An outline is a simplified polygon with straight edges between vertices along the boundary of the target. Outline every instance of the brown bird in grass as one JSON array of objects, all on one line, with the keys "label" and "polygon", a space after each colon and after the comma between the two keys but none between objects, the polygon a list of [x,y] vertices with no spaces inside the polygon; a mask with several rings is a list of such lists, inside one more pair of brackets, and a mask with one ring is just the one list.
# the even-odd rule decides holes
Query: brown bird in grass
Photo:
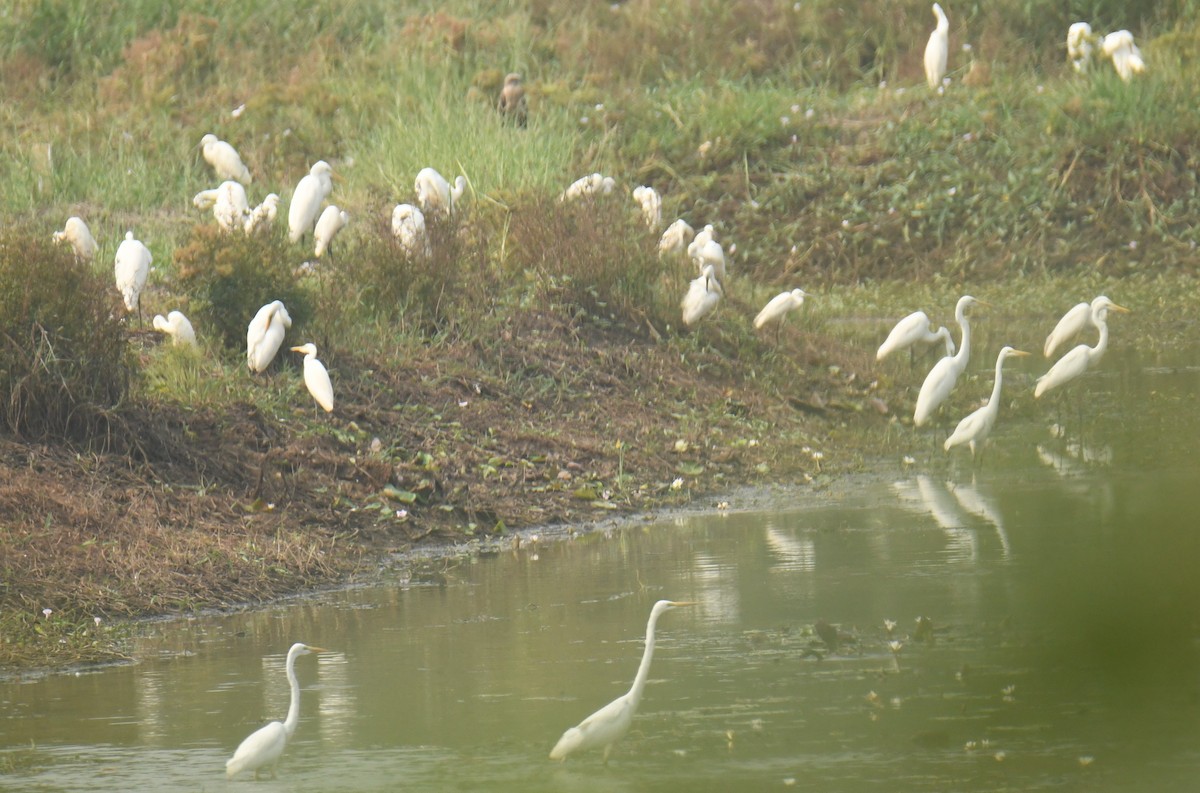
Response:
[{"label": "brown bird in grass", "polygon": [[507,119],[515,120],[519,126],[525,127],[527,122],[527,104],[524,87],[522,81],[522,76],[518,73],[511,73],[506,76],[498,101],[497,106],[500,113]]}]

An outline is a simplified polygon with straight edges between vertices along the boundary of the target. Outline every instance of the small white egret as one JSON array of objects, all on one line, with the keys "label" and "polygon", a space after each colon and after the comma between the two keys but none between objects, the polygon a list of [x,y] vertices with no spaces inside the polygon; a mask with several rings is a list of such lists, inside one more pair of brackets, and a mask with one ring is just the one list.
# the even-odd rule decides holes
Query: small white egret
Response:
[{"label": "small white egret", "polygon": [[285,667],[291,695],[289,709],[284,722],[274,721],[257,730],[241,742],[231,759],[226,762],[227,780],[244,771],[254,771],[256,779],[264,767],[269,767],[272,776],[279,760],[298,723],[300,707],[300,689],[294,668],[295,661],[298,656],[330,651],[296,642],[290,649],[287,655]]},{"label": "small white egret", "polygon": [[954,431],[944,442],[944,448],[947,452],[955,446],[968,443],[974,459],[994,426],[999,412],[1002,381],[1002,367],[1006,358],[1028,356],[1027,352],[1015,349],[1009,345],[1000,350],[996,360],[994,386],[990,397],[985,405],[979,408],[961,420]]},{"label": "small white egret", "polygon": [[304,381],[308,390],[321,408],[328,412],[332,412],[334,405],[334,396],[331,382],[327,369],[317,357],[317,347],[311,342],[303,345],[290,348],[294,352],[304,353]]},{"label": "small white egret", "polygon": [[705,246],[711,241],[716,240],[714,228],[711,224],[706,224],[700,231],[695,232],[687,248],[687,253],[689,258],[694,258],[697,250]]},{"label": "small white egret", "polygon": [[768,322],[778,322],[782,328],[783,319],[788,312],[801,307],[807,294],[802,290],[797,288],[789,291],[784,291],[772,298],[756,316],[753,321],[754,328],[760,329]]},{"label": "small white egret", "polygon": [[1094,347],[1081,344],[1072,349],[1056,362],[1046,374],[1038,378],[1034,392],[1035,398],[1052,389],[1070,382],[1098,364],[1107,349],[1108,337],[1107,315],[1110,310],[1120,313],[1130,313],[1128,309],[1114,303],[1105,296],[1092,302],[1091,311],[1091,321],[1099,330],[1099,339]]},{"label": "small white egret", "polygon": [[126,309],[131,312],[136,310],[140,313],[139,297],[147,279],[152,258],[150,251],[142,242],[134,238],[132,231],[128,231],[125,240],[120,243],[115,258],[115,278],[117,287],[121,293]]},{"label": "small white egret", "polygon": [[283,341],[286,329],[291,327],[292,321],[282,301],[277,300],[262,307],[248,325],[247,334],[247,359],[250,370],[257,373],[264,371],[274,358]]},{"label": "small white egret", "polygon": [[930,318],[922,311],[916,311],[900,320],[891,331],[877,352],[876,361],[881,361],[894,353],[917,344],[929,344],[942,340],[945,346],[947,357],[955,354],[955,345],[948,328],[941,326],[934,332]]},{"label": "small white egret", "polygon": [[216,202],[218,193],[217,188],[208,189],[202,190],[195,195],[193,199],[193,203],[196,208],[202,211],[212,209]]},{"label": "small white egret", "polygon": [[1093,49],[1094,36],[1090,25],[1086,22],[1077,22],[1070,25],[1066,40],[1068,56],[1074,70],[1078,73],[1086,73],[1090,66]]},{"label": "small white egret", "polygon": [[914,424],[919,427],[923,425],[949,395],[969,362],[970,350],[970,327],[966,312],[971,306],[987,304],[968,295],[960,298],[956,305],[955,317],[961,329],[961,339],[957,354],[945,356],[936,363],[926,377],[919,392],[914,414]]},{"label": "small white egret", "polygon": [[661,226],[662,220],[661,198],[659,194],[653,187],[642,185],[635,188],[632,193],[633,198],[640,205],[645,223],[651,231],[655,231]]},{"label": "small white egret", "polygon": [[244,232],[248,235],[269,228],[276,220],[280,196],[275,193],[269,193],[261,203],[250,211],[244,223]]},{"label": "small white egret", "polygon": [[1088,327],[1093,325],[1092,321],[1093,309],[1102,303],[1111,301],[1105,296],[1101,295],[1093,299],[1090,304],[1081,302],[1072,307],[1058,322],[1046,339],[1044,346],[1044,357],[1051,358],[1058,347]]},{"label": "small white egret", "polygon": [[399,204],[393,209],[391,225],[393,234],[399,241],[401,246],[410,258],[416,258],[420,257],[429,258],[432,253],[430,241],[426,229],[426,225],[424,216],[420,209],[410,204]]},{"label": "small white egret", "polygon": [[527,101],[521,73],[511,73],[506,76],[497,104],[497,108],[503,117],[515,121],[521,128],[527,125]]},{"label": "small white egret", "polygon": [[604,176],[600,172],[596,172],[578,179],[569,186],[560,197],[560,201],[574,200],[590,196],[608,195],[612,193],[615,188],[615,181],[612,177]]},{"label": "small white egret", "polygon": [[313,164],[309,173],[299,181],[293,193],[289,207],[288,222],[290,241],[297,242],[306,234],[310,233],[321,210],[321,205],[332,190],[332,167],[326,162],[322,160]]},{"label": "small white egret", "polygon": [[690,327],[712,312],[716,307],[723,293],[723,289],[713,267],[709,265],[704,267],[700,275],[689,283],[689,287],[681,304],[683,325]]},{"label": "small white egret", "polygon": [[170,336],[174,346],[185,346],[196,347],[197,343],[193,327],[187,317],[181,312],[177,310],[171,310],[167,316],[157,315],[153,318],[153,325],[154,329]]},{"label": "small white egret", "polygon": [[314,232],[315,256],[319,258],[331,247],[334,236],[349,222],[349,214],[335,205],[331,205],[326,207],[318,219]]},{"label": "small white egret", "polygon": [[675,608],[694,605],[696,603],[659,600],[652,608],[646,629],[645,649],[632,686],[629,692],[613,701],[588,717],[577,726],[566,730],[548,756],[552,760],[563,760],[572,753],[602,747],[606,763],[613,745],[628,732],[644,690],[655,646],[655,629],[658,618],[667,611]]},{"label": "small white egret", "polygon": [[667,227],[660,239],[658,247],[659,255],[672,255],[684,252],[687,246],[693,239],[695,235],[694,229],[683,219],[677,219]]},{"label": "small white egret", "polygon": [[53,237],[54,242],[69,242],[77,259],[90,262],[94,259],[98,246],[86,222],[75,215],[67,219],[64,230],[54,232]]},{"label": "small white egret", "polygon": [[939,4],[935,2],[932,6],[932,10],[937,20],[936,28],[930,35],[924,54],[924,69],[928,84],[931,89],[940,91],[942,87],[942,80],[947,70],[949,46],[948,35],[949,27],[948,18]]},{"label": "small white egret", "polygon": [[465,190],[466,182],[465,176],[461,175],[456,176],[453,187],[435,168],[427,167],[418,172],[413,185],[417,195],[417,202],[424,213],[452,215],[456,205]]},{"label": "small white egret", "polygon": [[1104,55],[1111,58],[1114,68],[1122,80],[1127,83],[1131,81],[1134,74],[1142,74],[1146,68],[1139,49],[1134,42],[1132,34],[1127,30],[1120,30],[1105,36],[1101,42],[1101,50]]},{"label": "small white egret", "polygon": [[213,167],[218,177],[224,180],[234,180],[247,185],[252,183],[252,177],[235,148],[229,143],[219,139],[213,134],[207,134],[202,137],[201,146],[204,159]]},{"label": "small white egret", "polygon": [[697,268],[697,272],[701,272],[707,267],[712,267],[717,279],[723,282],[726,277],[726,261],[723,248],[720,243],[710,237],[702,244],[697,246],[694,241],[689,247],[690,256]]},{"label": "small white egret", "polygon": [[228,233],[244,230],[245,224],[250,215],[250,207],[244,187],[238,181],[228,180],[217,187],[215,191],[215,199],[212,207],[213,215],[221,229]]}]

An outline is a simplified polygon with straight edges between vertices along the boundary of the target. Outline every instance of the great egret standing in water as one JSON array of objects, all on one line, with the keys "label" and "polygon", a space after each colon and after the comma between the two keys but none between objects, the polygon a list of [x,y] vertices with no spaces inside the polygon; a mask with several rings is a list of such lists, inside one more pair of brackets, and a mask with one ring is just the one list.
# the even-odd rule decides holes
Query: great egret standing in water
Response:
[{"label": "great egret standing in water", "polygon": [[207,134],[202,137],[201,146],[204,159],[213,167],[218,177],[224,180],[234,180],[247,185],[252,183],[252,177],[235,148],[229,143],[219,139],[214,134]]},{"label": "great egret standing in water", "polygon": [[994,426],[998,415],[1002,382],[1002,367],[1006,358],[1028,356],[1027,352],[1015,349],[1010,346],[1004,346],[996,358],[994,387],[987,403],[961,420],[954,431],[945,441],[944,448],[947,452],[955,446],[968,442],[973,458],[977,456],[984,442]]},{"label": "great egret standing in water", "polygon": [[307,389],[319,405],[327,412],[332,412],[334,405],[334,396],[330,378],[327,369],[317,357],[317,348],[313,342],[290,348],[293,352],[304,353],[304,379]]},{"label": "great egret standing in water", "polygon": [[679,607],[695,605],[695,603],[660,600],[652,608],[646,628],[645,649],[630,691],[608,704],[565,732],[548,755],[551,760],[564,760],[569,754],[603,746],[605,763],[613,746],[629,729],[640,702],[648,674],[655,646],[655,629],[658,618],[667,611]]},{"label": "great egret standing in water", "polygon": [[53,233],[53,240],[57,242],[65,241],[70,243],[77,259],[90,262],[94,259],[98,246],[85,221],[75,215],[67,219],[64,230]]},{"label": "great egret standing in water", "polygon": [[952,356],[948,355],[937,362],[926,377],[920,390],[916,404],[914,415],[914,424],[919,427],[923,425],[949,395],[969,362],[970,350],[970,327],[966,312],[968,308],[977,305],[987,305],[971,296],[967,295],[960,298],[956,306],[955,317],[961,329],[961,338],[958,351]]},{"label": "great egret standing in water", "polygon": [[949,45],[948,36],[949,25],[947,17],[939,4],[935,2],[932,6],[932,10],[937,20],[936,28],[931,34],[924,53],[924,68],[928,84],[931,89],[940,91],[942,87],[942,80],[947,70]]},{"label": "great egret standing in water", "polygon": [[231,759],[226,762],[227,779],[231,779],[243,771],[254,771],[256,778],[264,767],[269,767],[272,775],[288,741],[293,734],[298,723],[300,707],[300,688],[294,669],[295,660],[298,656],[330,651],[296,642],[289,650],[286,660],[286,674],[290,687],[291,699],[286,719],[282,722],[274,721],[257,730],[241,742]]},{"label": "great egret standing in water", "polygon": [[1051,358],[1058,347],[1071,338],[1093,324],[1092,320],[1093,308],[1105,302],[1112,302],[1105,296],[1101,295],[1095,298],[1090,304],[1082,302],[1075,305],[1061,318],[1046,339],[1044,346],[1044,357]]},{"label": "great egret standing in water", "polygon": [[258,373],[264,371],[273,359],[282,343],[287,328],[291,327],[292,321],[282,301],[277,300],[261,307],[248,326],[247,337],[247,358],[250,371]]},{"label": "great egret standing in water", "polygon": [[916,311],[899,321],[894,327],[877,351],[877,361],[881,361],[892,354],[906,348],[910,348],[916,344],[927,344],[942,340],[945,345],[947,357],[955,354],[955,346],[949,330],[942,325],[934,332],[930,318],[922,311]]},{"label": "great egret standing in water", "polygon": [[1129,313],[1129,309],[1119,306],[1104,296],[1094,301],[1091,310],[1091,321],[1099,330],[1099,339],[1094,347],[1081,344],[1072,349],[1056,362],[1046,374],[1038,378],[1034,393],[1036,399],[1048,391],[1071,381],[1098,364],[1107,349],[1108,339],[1107,315],[1109,310],[1121,313]]},{"label": "great egret standing in water", "polygon": [[333,168],[326,162],[321,160],[313,164],[309,173],[298,182],[291,199],[288,216],[289,238],[290,242],[297,242],[306,234],[310,233],[321,210],[321,206],[332,189]]}]

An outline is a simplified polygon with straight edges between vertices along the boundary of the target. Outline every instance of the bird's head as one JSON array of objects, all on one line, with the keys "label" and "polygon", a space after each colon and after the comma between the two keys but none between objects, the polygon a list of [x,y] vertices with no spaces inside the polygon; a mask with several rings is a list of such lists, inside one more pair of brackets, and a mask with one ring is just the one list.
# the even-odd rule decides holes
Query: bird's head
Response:
[{"label": "bird's head", "polygon": [[310,342],[303,345],[291,347],[291,351],[298,352],[307,355],[317,355],[317,350],[316,345]]},{"label": "bird's head", "polygon": [[203,136],[200,142],[200,148],[204,148],[208,146],[217,142],[218,138],[214,134],[208,133]]},{"label": "bird's head", "polygon": [[302,655],[332,652],[329,650],[324,648],[303,644],[305,643],[296,643],[289,649],[289,654]]},{"label": "bird's head", "polygon": [[1016,349],[1010,346],[1007,346],[1001,349],[1001,356],[1006,357],[1022,357],[1029,356],[1030,353],[1022,350]]}]

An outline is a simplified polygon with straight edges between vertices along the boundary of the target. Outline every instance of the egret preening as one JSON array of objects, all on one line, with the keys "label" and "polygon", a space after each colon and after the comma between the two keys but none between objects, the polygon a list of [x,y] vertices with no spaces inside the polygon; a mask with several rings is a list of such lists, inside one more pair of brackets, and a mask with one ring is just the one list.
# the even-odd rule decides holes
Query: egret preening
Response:
[{"label": "egret preening", "polygon": [[75,257],[80,260],[89,262],[94,259],[98,246],[85,221],[75,215],[67,219],[64,230],[54,232],[53,240],[57,242],[65,241],[71,244]]},{"label": "egret preening", "polygon": [[115,278],[117,287],[121,293],[127,311],[138,311],[140,317],[140,294],[147,279],[152,258],[150,251],[142,242],[134,238],[132,231],[128,231],[125,240],[120,243],[115,258]]},{"label": "egret preening", "polygon": [[1104,36],[1101,42],[1102,53],[1112,59],[1114,68],[1122,80],[1127,83],[1131,81],[1134,74],[1141,74],[1146,68],[1139,49],[1134,42],[1132,34],[1127,30],[1121,30]]},{"label": "egret preening", "polygon": [[560,197],[560,201],[572,200],[588,196],[609,195],[615,188],[615,180],[611,177],[607,177],[597,172],[578,179],[569,186]]},{"label": "egret preening", "polygon": [[1045,358],[1051,358],[1058,347],[1088,327],[1093,325],[1092,317],[1094,308],[1106,302],[1112,303],[1106,296],[1101,295],[1095,298],[1089,303],[1078,303],[1063,315],[1046,339],[1044,346],[1044,354]]},{"label": "egret preening", "polygon": [[332,167],[326,162],[322,160],[314,163],[309,172],[298,183],[293,193],[289,208],[288,221],[290,241],[297,242],[306,234],[310,233],[321,210],[322,204],[332,189]]},{"label": "egret preening", "polygon": [[272,775],[288,741],[294,733],[299,720],[300,702],[300,688],[294,669],[295,660],[298,656],[330,651],[296,642],[288,651],[285,668],[291,695],[289,710],[284,722],[274,721],[257,730],[241,742],[231,759],[226,762],[227,779],[231,779],[243,771],[254,771],[256,778],[264,767],[269,767]]},{"label": "egret preening", "polygon": [[506,76],[496,107],[504,118],[514,120],[521,128],[527,125],[527,102],[521,74],[517,73],[511,73]]},{"label": "egret preening", "polygon": [[202,211],[209,210],[215,206],[218,194],[218,188],[202,190],[195,195],[193,199],[193,203],[196,208]]},{"label": "egret preening", "polygon": [[1091,321],[1099,330],[1099,339],[1094,347],[1081,344],[1072,349],[1056,362],[1046,374],[1038,378],[1034,393],[1036,399],[1048,391],[1071,381],[1097,365],[1105,353],[1108,343],[1107,315],[1109,310],[1121,313],[1129,313],[1129,309],[1122,307],[1103,296],[1094,300],[1091,309]]},{"label": "egret preening", "polygon": [[314,231],[315,257],[321,257],[331,245],[334,237],[349,221],[348,213],[331,204],[324,209],[318,220]]},{"label": "egret preening", "polygon": [[292,321],[282,301],[277,300],[262,307],[249,324],[247,332],[247,359],[250,370],[257,373],[264,371],[274,358],[282,344],[286,329],[291,327]]},{"label": "egret preening", "polygon": [[306,343],[305,345],[289,348],[294,352],[304,353],[304,379],[306,387],[321,408],[328,412],[332,412],[334,405],[334,398],[331,382],[326,368],[317,357],[317,349],[314,343]]},{"label": "egret preening", "polygon": [[193,327],[185,315],[177,310],[173,310],[165,317],[161,315],[156,315],[152,322],[154,329],[170,336],[174,346],[186,346],[195,347],[197,343]]},{"label": "egret preening", "polygon": [[391,224],[393,234],[399,241],[407,256],[411,258],[429,258],[432,254],[424,216],[420,209],[410,204],[399,204],[393,210]]},{"label": "egret preening", "polygon": [[246,222],[251,212],[244,186],[237,181],[227,180],[216,188],[212,209],[214,217],[223,231],[230,233],[237,231],[244,231]]},{"label": "egret preening", "polygon": [[1070,25],[1066,40],[1067,50],[1073,69],[1078,73],[1086,73],[1089,69],[1092,55],[1094,38],[1092,30],[1089,24],[1085,22],[1077,22]]},{"label": "egret preening", "polygon": [[704,267],[700,275],[689,283],[689,288],[681,304],[683,325],[690,327],[712,312],[716,307],[723,293],[723,289],[715,274],[714,268],[710,265]]},{"label": "egret preening", "polygon": [[207,134],[202,137],[201,146],[204,159],[213,167],[218,177],[224,180],[234,180],[247,185],[252,182],[252,177],[235,148],[230,144],[219,139],[214,134]]},{"label": "egret preening", "polygon": [[667,227],[659,241],[658,247],[659,255],[670,255],[682,253],[693,239],[695,235],[694,229],[683,219],[677,219]]},{"label": "egret preening", "polygon": [[699,231],[694,233],[687,247],[687,253],[690,258],[694,258],[696,251],[715,239],[715,232],[712,224],[707,224]]},{"label": "egret preening", "polygon": [[660,600],[653,606],[646,628],[645,649],[631,689],[625,694],[589,716],[577,726],[567,730],[548,755],[551,760],[563,760],[569,755],[579,751],[603,747],[606,763],[613,745],[628,732],[644,690],[655,646],[655,629],[657,620],[664,612],[679,607],[695,605],[691,602],[679,602]]},{"label": "egret preening", "polygon": [[1007,357],[1029,356],[1027,352],[1015,349],[1010,346],[1005,346],[999,352],[995,366],[995,378],[992,393],[987,403],[961,420],[954,431],[945,441],[944,448],[947,452],[955,446],[968,443],[974,459],[977,455],[994,425],[998,416],[1002,383],[1002,366]]},{"label": "egret preening", "polygon": [[633,191],[632,196],[640,205],[645,223],[651,231],[656,231],[661,225],[662,220],[661,197],[653,187],[643,185],[636,187]]},{"label": "egret preening", "polygon": [[949,330],[942,325],[934,332],[930,318],[922,311],[916,311],[899,321],[891,331],[877,352],[877,361],[881,361],[892,354],[906,348],[910,348],[916,344],[928,344],[943,340],[947,357],[955,354],[955,346]]},{"label": "egret preening", "polygon": [[788,312],[801,307],[807,294],[802,290],[797,288],[789,291],[784,291],[772,298],[756,316],[753,322],[755,328],[760,329],[768,322],[778,322],[781,328],[785,316]]},{"label": "egret preening", "polygon": [[418,203],[424,213],[452,215],[456,205],[465,190],[466,178],[461,174],[456,177],[453,187],[437,170],[427,166],[417,173],[414,183]]},{"label": "egret preening", "polygon": [[971,296],[967,295],[960,298],[956,306],[955,317],[961,329],[961,339],[957,354],[945,356],[936,363],[925,379],[919,393],[914,414],[914,424],[919,427],[923,425],[949,395],[969,362],[970,350],[970,327],[966,313],[967,309],[975,305],[987,305]]},{"label": "egret preening", "polygon": [[719,242],[710,237],[701,244],[697,245],[695,239],[689,247],[689,253],[692,260],[695,264],[698,272],[702,272],[707,267],[711,267],[714,271],[716,278],[723,282],[726,276],[726,261],[723,248]]},{"label": "egret preening", "polygon": [[937,20],[936,28],[931,34],[924,53],[924,70],[929,87],[934,90],[940,90],[942,86],[942,80],[947,70],[949,46],[948,35],[949,26],[948,19],[939,4],[935,2],[932,6],[932,10]]},{"label": "egret preening", "polygon": [[248,235],[270,227],[276,219],[280,196],[275,193],[270,193],[264,198],[263,202],[249,212],[244,223],[244,232]]}]

